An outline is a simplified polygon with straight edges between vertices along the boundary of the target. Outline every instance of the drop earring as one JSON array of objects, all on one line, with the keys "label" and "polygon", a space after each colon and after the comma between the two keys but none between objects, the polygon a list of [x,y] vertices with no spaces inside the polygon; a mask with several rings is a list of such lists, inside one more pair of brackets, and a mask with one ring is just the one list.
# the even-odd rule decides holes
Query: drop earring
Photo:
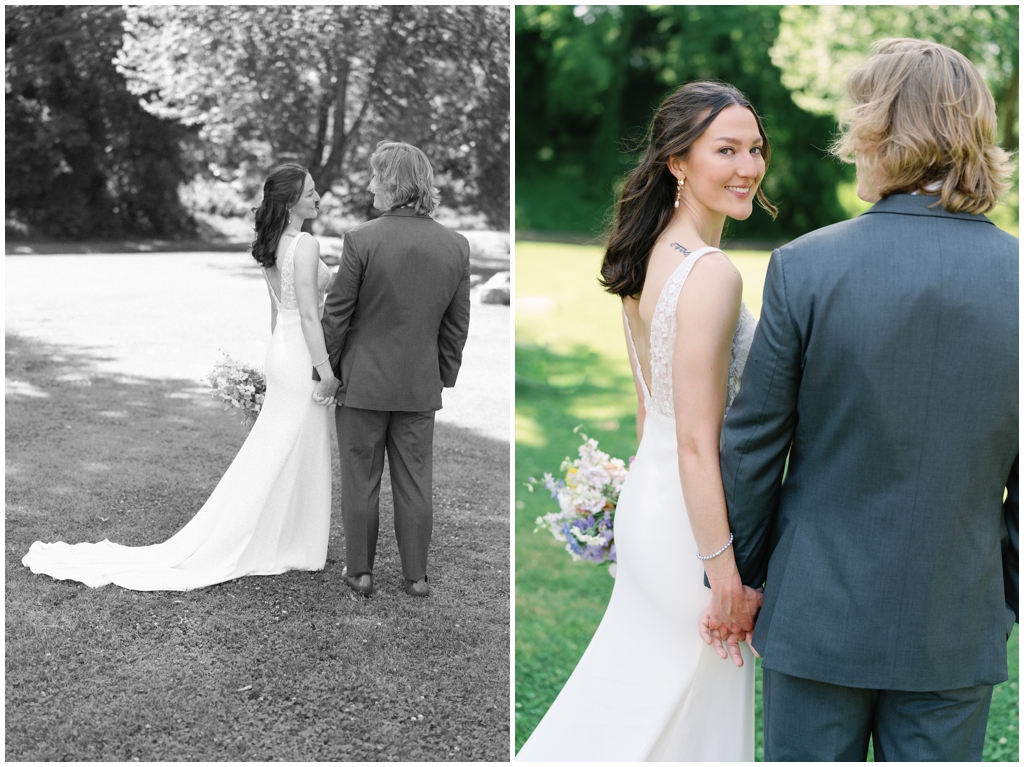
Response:
[{"label": "drop earring", "polygon": [[[289,209],[288,214],[287,224],[290,224],[292,219],[292,214],[290,210]],[[677,207],[678,205],[678,193],[677,195]]]},{"label": "drop earring", "polygon": [[677,184],[676,194],[675,195],[674,208],[678,208],[680,203],[681,192],[684,186],[684,178],[679,178]]}]

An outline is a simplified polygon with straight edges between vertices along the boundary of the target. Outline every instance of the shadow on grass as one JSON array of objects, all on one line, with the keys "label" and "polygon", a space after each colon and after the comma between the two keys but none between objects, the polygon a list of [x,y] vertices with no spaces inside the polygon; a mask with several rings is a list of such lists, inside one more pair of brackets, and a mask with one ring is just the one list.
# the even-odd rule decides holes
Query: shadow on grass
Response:
[{"label": "shadow on grass", "polygon": [[[602,450],[625,460],[636,451],[635,420],[636,397],[633,382],[621,361],[612,361],[581,344],[561,354],[537,345],[516,344],[516,655],[515,750],[520,748],[554,700],[589,643],[610,598],[613,582],[603,567],[572,561],[562,546],[545,531],[534,533],[536,518],[557,508],[541,485],[532,494],[527,488],[530,476],[540,479],[545,471],[558,476],[564,457],[576,457],[581,440],[573,431],[576,426],[599,441]],[[1008,646],[1010,680],[995,687],[985,742],[984,761],[1016,761],[1018,757],[1019,711],[1018,697],[1018,632],[1016,628]],[[758,660],[755,702],[756,734],[755,759],[763,760],[763,747],[760,664]]]},{"label": "shadow on grass", "polygon": [[325,570],[246,578],[191,592],[130,592],[112,586],[96,589],[32,574],[19,562],[33,540],[95,541],[105,538],[134,546],[162,541],[179,529],[202,505],[247,434],[196,381],[143,379],[96,373],[95,358],[78,351],[6,335],[6,760],[246,760],[331,761],[506,760],[508,756],[508,444],[442,423],[435,432],[435,523],[431,554],[432,596],[424,601],[403,595],[387,480],[382,490],[382,521],[377,568],[378,590],[371,599],[358,599],[341,582],[344,542],[336,503]]}]

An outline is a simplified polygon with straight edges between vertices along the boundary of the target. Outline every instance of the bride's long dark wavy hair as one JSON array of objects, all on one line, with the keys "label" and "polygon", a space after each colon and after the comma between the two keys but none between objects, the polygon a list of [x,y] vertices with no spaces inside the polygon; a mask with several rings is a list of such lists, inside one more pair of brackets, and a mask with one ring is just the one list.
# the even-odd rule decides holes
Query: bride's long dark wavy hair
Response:
[{"label": "bride's long dark wavy hair", "polygon": [[[686,157],[694,143],[726,107],[736,105],[750,110],[754,116],[763,142],[762,153],[767,171],[772,150],[761,119],[744,95],[730,84],[708,81],[696,81],[683,86],[665,98],[657,110],[641,144],[645,151],[638,165],[627,178],[616,206],[615,215],[608,237],[599,282],[607,291],[623,298],[638,296],[642,291],[649,256],[657,240],[673,216],[677,180],[667,167],[671,156]],[[774,218],[778,209],[768,200],[759,184],[755,197],[759,205]]]},{"label": "bride's long dark wavy hair", "polygon": [[262,203],[258,208],[254,208],[256,236],[252,244],[252,256],[264,269],[273,266],[276,261],[276,250],[282,234],[288,223],[289,208],[297,202],[301,196],[308,170],[297,163],[285,163],[272,169],[264,184]]}]

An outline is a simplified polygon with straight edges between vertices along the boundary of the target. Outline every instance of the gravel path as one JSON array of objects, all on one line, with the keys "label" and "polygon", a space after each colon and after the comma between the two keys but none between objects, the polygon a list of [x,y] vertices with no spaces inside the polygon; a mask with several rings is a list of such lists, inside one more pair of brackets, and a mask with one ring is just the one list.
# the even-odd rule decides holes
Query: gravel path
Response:
[{"label": "gravel path", "polygon": [[[50,255],[6,255],[5,260],[5,333],[67,346],[95,357],[97,371],[139,379],[192,379],[200,383],[223,351],[242,362],[262,364],[269,336],[269,299],[263,278],[248,253],[213,252]],[[438,414],[438,421],[468,428],[494,439],[510,442],[511,372],[511,328],[509,307],[472,303],[471,328],[457,387],[444,390],[444,407]]]}]

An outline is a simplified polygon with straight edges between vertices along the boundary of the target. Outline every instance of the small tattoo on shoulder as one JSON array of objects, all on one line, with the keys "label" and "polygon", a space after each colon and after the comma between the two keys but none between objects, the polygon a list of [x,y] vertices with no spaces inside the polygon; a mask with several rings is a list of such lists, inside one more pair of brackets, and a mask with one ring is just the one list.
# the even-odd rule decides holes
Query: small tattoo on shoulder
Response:
[{"label": "small tattoo on shoulder", "polygon": [[690,251],[678,243],[673,241],[669,246],[680,251],[686,256],[690,255]]}]

